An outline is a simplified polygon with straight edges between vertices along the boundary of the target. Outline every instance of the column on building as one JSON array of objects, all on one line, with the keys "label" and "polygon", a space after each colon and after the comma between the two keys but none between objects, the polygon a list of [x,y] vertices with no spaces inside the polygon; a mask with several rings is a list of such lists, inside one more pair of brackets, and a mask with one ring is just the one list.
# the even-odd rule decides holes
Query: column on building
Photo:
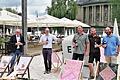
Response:
[{"label": "column on building", "polygon": [[81,18],[80,21],[81,19],[83,23],[83,18],[84,14],[83,10],[83,6],[81,6],[81,11],[80,9],[81,13]]},{"label": "column on building", "polygon": [[88,23],[89,21],[89,6],[86,6],[86,17],[85,22]]},{"label": "column on building", "polygon": [[92,24],[94,24],[94,6],[92,6]]},{"label": "column on building", "polygon": [[92,12],[92,6],[89,6],[89,24],[92,24],[92,17],[93,19],[92,15],[93,17]]},{"label": "column on building", "polygon": [[104,23],[104,5],[100,5],[102,6],[102,12],[101,10],[102,14],[102,22],[104,25],[103,21]]},{"label": "column on building", "polygon": [[110,8],[110,22],[112,22],[112,6],[113,5],[109,4]]},{"label": "column on building", "polygon": [[108,22],[110,22],[110,5],[108,5]]},{"label": "column on building", "polygon": [[100,22],[102,22],[102,6],[100,4]]},{"label": "column on building", "polygon": [[96,6],[94,6],[94,19],[93,20],[95,25],[96,21]]}]

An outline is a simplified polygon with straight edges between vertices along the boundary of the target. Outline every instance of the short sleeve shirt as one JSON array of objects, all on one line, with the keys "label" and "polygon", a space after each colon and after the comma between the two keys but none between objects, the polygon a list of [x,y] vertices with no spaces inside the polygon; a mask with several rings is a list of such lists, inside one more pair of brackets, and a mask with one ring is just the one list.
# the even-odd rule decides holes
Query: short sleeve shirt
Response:
[{"label": "short sleeve shirt", "polygon": [[117,48],[119,44],[120,46],[120,42],[118,38],[118,37],[112,34],[113,35],[103,37],[103,39],[102,44],[106,44],[105,50],[104,51],[104,55],[107,56],[115,56],[116,54]]},{"label": "short sleeve shirt", "polygon": [[94,36],[94,37],[91,35],[87,36],[89,37],[90,45],[90,54],[96,54],[100,55],[100,48],[98,46],[96,49],[95,45],[97,44],[100,45],[101,43],[101,38],[98,36]]},{"label": "short sleeve shirt", "polygon": [[77,33],[74,35],[73,42],[76,41],[78,45],[78,47],[74,48],[73,53],[82,54],[83,54],[83,52],[85,49],[86,45],[89,41],[88,36],[86,33],[84,33],[81,35]]},{"label": "short sleeve shirt", "polygon": [[46,41],[47,39],[48,43],[49,44],[43,45],[43,48],[52,48],[52,44],[53,40],[56,40],[57,39],[56,36],[52,35],[53,34],[45,35],[45,34],[41,36],[40,41],[40,42],[45,41]]}]

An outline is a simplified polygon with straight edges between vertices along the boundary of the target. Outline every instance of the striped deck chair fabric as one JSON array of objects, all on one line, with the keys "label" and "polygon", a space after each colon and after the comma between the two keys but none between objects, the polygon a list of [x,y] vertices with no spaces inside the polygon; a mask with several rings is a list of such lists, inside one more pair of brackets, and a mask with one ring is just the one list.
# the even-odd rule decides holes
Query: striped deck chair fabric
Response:
[{"label": "striped deck chair fabric", "polygon": [[28,77],[30,78],[29,70],[29,66],[31,62],[33,57],[22,57],[24,56],[20,57],[20,59],[18,65],[15,65],[14,70],[9,76],[6,77],[9,78],[14,78],[12,77],[16,78],[16,76],[21,75],[22,75],[22,78],[24,76],[27,70],[28,70]]},{"label": "striped deck chair fabric", "polygon": [[79,78],[80,78],[83,66],[84,61],[83,63],[83,61],[73,60],[66,60],[66,64],[65,64],[62,72],[61,72],[59,80],[79,80]]},{"label": "striped deck chair fabric", "polygon": [[9,65],[12,58],[12,56],[2,56],[0,63],[0,70],[1,76],[2,76],[4,72],[5,72]]}]

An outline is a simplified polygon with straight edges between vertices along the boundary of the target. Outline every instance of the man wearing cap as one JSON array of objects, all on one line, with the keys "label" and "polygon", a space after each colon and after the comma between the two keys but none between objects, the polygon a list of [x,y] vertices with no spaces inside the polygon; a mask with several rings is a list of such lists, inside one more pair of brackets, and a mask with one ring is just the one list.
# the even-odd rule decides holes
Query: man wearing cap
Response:
[{"label": "man wearing cap", "polygon": [[[12,47],[12,51],[11,55],[13,56],[11,62],[11,66],[10,66],[12,69],[15,64],[15,61],[16,57],[19,58],[22,54],[23,56],[23,50],[25,43],[24,38],[21,34],[21,30],[20,29],[16,29],[15,34],[16,35],[11,36],[10,41],[10,43]],[[20,59],[18,59],[18,60],[19,60]]]},{"label": "man wearing cap", "polygon": [[49,28],[47,28],[46,27],[45,32],[41,37],[40,40],[40,44],[44,46],[43,47],[42,51],[44,60],[45,70],[44,74],[49,74],[51,71],[51,60],[52,48],[52,44],[53,40],[56,40],[57,39],[56,36],[55,36],[51,34],[50,33]]}]

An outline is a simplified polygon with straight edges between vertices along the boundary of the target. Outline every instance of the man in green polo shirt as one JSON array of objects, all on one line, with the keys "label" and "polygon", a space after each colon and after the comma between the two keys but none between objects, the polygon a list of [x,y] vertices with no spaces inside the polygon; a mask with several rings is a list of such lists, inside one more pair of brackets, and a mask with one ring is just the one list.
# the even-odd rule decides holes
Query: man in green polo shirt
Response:
[{"label": "man in green polo shirt", "polygon": [[89,41],[88,36],[86,33],[85,34],[83,29],[82,26],[78,26],[77,28],[77,32],[74,36],[73,41],[73,49],[74,47],[73,54],[73,58],[71,59],[75,60],[80,59],[78,60],[83,60],[84,59],[84,55],[89,55]]}]

